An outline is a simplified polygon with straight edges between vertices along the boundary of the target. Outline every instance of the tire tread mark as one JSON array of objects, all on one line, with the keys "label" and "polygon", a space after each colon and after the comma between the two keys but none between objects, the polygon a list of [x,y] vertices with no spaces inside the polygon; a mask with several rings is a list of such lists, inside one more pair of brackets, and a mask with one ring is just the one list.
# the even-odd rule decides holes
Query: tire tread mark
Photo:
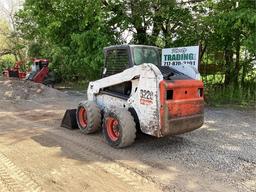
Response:
[{"label": "tire tread mark", "polygon": [[[90,146],[79,143],[69,138],[69,136],[74,137],[78,137],[77,136],[82,138],[84,136],[81,134],[77,135],[78,132],[67,130],[64,129],[56,126],[55,129],[47,130],[57,136],[62,137],[69,140],[74,144],[78,145],[87,150],[89,150],[93,153],[95,153],[103,157],[108,160],[108,161],[113,163],[113,162],[120,167],[122,167],[132,174],[134,173],[140,176],[141,180],[145,183],[150,183],[154,184],[157,188],[163,191],[184,191],[180,188],[174,185],[167,185],[163,183],[154,177],[151,176],[146,174],[142,171],[127,164],[111,158],[112,154],[114,157],[115,153],[115,149],[111,155],[111,152],[100,151],[98,148],[99,143],[92,138],[93,139],[90,139],[91,144]],[[118,150],[118,152],[122,157],[122,153],[126,154],[122,150]],[[149,162],[145,161],[145,163],[149,164]],[[71,134],[66,136],[65,134]],[[149,165],[153,166],[153,163]],[[97,146],[98,147],[93,147],[93,146]],[[145,191],[145,190],[146,189],[142,190]]]},{"label": "tire tread mark", "polygon": [[[61,139],[55,139],[59,137],[65,138],[65,147],[69,147],[69,144],[73,144],[72,151],[74,153],[85,159],[88,159],[88,155],[84,152],[85,150],[91,153],[90,158],[94,158],[99,160],[100,161],[107,162],[103,164],[98,162],[94,162],[93,165],[95,165],[106,172],[107,172],[115,176],[135,189],[139,191],[150,191],[150,189],[154,191],[158,189],[160,191],[159,187],[154,183],[137,173],[132,170],[128,169],[128,168],[118,164],[118,162],[114,161],[103,156],[103,155],[96,152],[91,148],[80,144],[75,142],[67,137],[63,134],[61,136],[55,131],[49,131],[53,134],[50,136],[49,134],[49,137],[51,137],[57,141],[61,141]],[[147,188],[149,190],[144,190]]]},{"label": "tire tread mark", "polygon": [[1,182],[8,190],[9,191],[15,191],[35,192],[39,192],[43,191],[41,187],[34,181],[23,172],[12,162],[7,158],[4,154],[0,153],[0,185],[1,187]]},{"label": "tire tread mark", "polygon": [[2,178],[0,175],[0,192],[10,192],[10,191],[5,185],[2,180]]}]

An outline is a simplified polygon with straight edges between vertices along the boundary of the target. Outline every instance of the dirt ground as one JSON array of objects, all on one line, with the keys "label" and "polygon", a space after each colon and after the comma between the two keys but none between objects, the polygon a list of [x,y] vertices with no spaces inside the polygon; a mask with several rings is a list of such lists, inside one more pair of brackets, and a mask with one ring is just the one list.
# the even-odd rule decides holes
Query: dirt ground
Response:
[{"label": "dirt ground", "polygon": [[71,191],[75,192],[84,191],[114,191],[121,192],[136,191],[215,191],[256,191],[256,141],[255,110],[241,110],[218,108],[205,108],[205,123],[203,127],[193,132],[173,137],[157,139],[152,137],[140,134],[132,146],[121,150],[114,149],[105,144],[100,133],[89,135],[83,135],[77,130],[70,130],[59,127],[66,108],[75,108],[85,96],[73,92],[65,93],[37,84],[30,82],[0,79],[0,192],[33,191]]}]

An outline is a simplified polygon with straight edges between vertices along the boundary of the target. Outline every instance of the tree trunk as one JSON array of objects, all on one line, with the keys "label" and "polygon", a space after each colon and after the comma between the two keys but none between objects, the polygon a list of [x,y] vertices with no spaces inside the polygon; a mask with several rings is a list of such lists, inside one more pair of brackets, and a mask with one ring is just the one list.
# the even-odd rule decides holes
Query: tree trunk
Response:
[{"label": "tree trunk", "polygon": [[147,39],[147,35],[146,31],[147,27],[145,21],[144,15],[142,13],[141,15],[140,9],[142,8],[138,7],[141,5],[136,1],[131,1],[130,3],[131,9],[131,13],[132,17],[131,18],[131,22],[134,26],[137,32],[135,38],[138,44],[148,44]]},{"label": "tree trunk", "polygon": [[150,40],[151,45],[156,45],[157,41],[157,39],[159,35],[161,28],[161,27],[158,22],[159,21],[154,21],[152,33],[151,42]]},{"label": "tree trunk", "polygon": [[171,47],[172,43],[171,33],[168,31],[170,31],[169,26],[169,21],[166,21],[166,22],[162,24],[162,30],[164,38],[165,43],[165,47]]},{"label": "tree trunk", "polygon": [[241,83],[242,88],[244,84],[244,80],[246,75],[246,71],[248,71],[246,69],[247,67],[245,62],[242,67],[242,70]]},{"label": "tree trunk", "polygon": [[240,63],[240,33],[236,39],[236,59],[234,71],[234,83],[235,87],[238,87],[239,83],[239,79]]},{"label": "tree trunk", "polygon": [[201,61],[203,57],[205,52],[206,52],[207,45],[205,41],[205,45],[203,47],[203,42],[201,41],[200,40],[199,45],[200,53],[199,51],[200,55],[200,61]]},{"label": "tree trunk", "polygon": [[148,44],[147,39],[146,29],[142,28],[144,27],[138,27],[140,28],[136,28],[137,33],[136,38],[138,42],[138,44],[144,44],[144,45]]},{"label": "tree trunk", "polygon": [[232,68],[233,52],[234,51],[230,50],[225,49],[224,53],[225,61],[225,78],[224,82],[225,86],[229,85],[231,82],[231,74]]}]

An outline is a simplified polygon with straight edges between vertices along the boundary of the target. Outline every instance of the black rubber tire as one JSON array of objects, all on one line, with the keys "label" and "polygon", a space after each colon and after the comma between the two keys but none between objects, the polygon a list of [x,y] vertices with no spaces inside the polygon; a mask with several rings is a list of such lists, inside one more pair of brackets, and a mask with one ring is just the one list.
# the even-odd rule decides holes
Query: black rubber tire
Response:
[{"label": "black rubber tire", "polygon": [[[76,118],[78,126],[82,133],[87,134],[93,133],[101,129],[101,112],[99,108],[95,102],[86,100],[86,101],[80,103],[77,109],[76,114]],[[81,122],[81,119],[79,117],[79,112],[84,108],[86,111],[87,120],[86,118],[87,124],[87,126],[83,126],[80,122]]]},{"label": "black rubber tire", "polygon": [[[115,148],[122,148],[126,147],[130,145],[135,141],[136,135],[136,124],[133,117],[129,111],[123,108],[113,108],[109,110],[108,110],[104,113],[103,124],[103,135],[106,142],[111,146]],[[109,135],[107,131],[106,122],[107,124],[107,118],[110,117],[114,118],[118,121],[119,135],[117,140],[115,141],[112,140]]]},{"label": "black rubber tire", "polygon": [[44,85],[50,88],[54,88],[54,83],[52,82],[43,82]]},{"label": "black rubber tire", "polygon": [[54,88],[55,80],[56,79],[55,76],[54,72],[50,71],[46,77],[44,79],[43,84],[49,87]]}]

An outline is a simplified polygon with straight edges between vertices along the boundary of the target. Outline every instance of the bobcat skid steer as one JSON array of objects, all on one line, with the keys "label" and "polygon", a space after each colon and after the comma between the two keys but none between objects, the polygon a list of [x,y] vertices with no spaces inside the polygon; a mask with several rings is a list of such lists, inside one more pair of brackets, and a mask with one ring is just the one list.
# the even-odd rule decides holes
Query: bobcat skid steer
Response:
[{"label": "bobcat skid steer", "polygon": [[[102,128],[103,135],[106,142],[113,147],[118,148],[129,146],[134,142],[136,136],[136,132],[139,128],[143,133],[157,137],[167,136],[180,134],[194,130],[202,126],[204,117],[203,84],[201,80],[194,79],[168,66],[161,66],[160,62],[161,58],[160,49],[152,46],[136,45],[121,45],[117,46],[111,46],[104,49],[105,59],[104,68],[102,71],[102,78],[89,83],[87,93],[88,99],[80,103],[72,116],[66,113],[62,121],[62,125],[69,121],[69,126],[77,124],[81,131],[86,134],[94,133]],[[76,122],[73,118],[76,117]]]}]

